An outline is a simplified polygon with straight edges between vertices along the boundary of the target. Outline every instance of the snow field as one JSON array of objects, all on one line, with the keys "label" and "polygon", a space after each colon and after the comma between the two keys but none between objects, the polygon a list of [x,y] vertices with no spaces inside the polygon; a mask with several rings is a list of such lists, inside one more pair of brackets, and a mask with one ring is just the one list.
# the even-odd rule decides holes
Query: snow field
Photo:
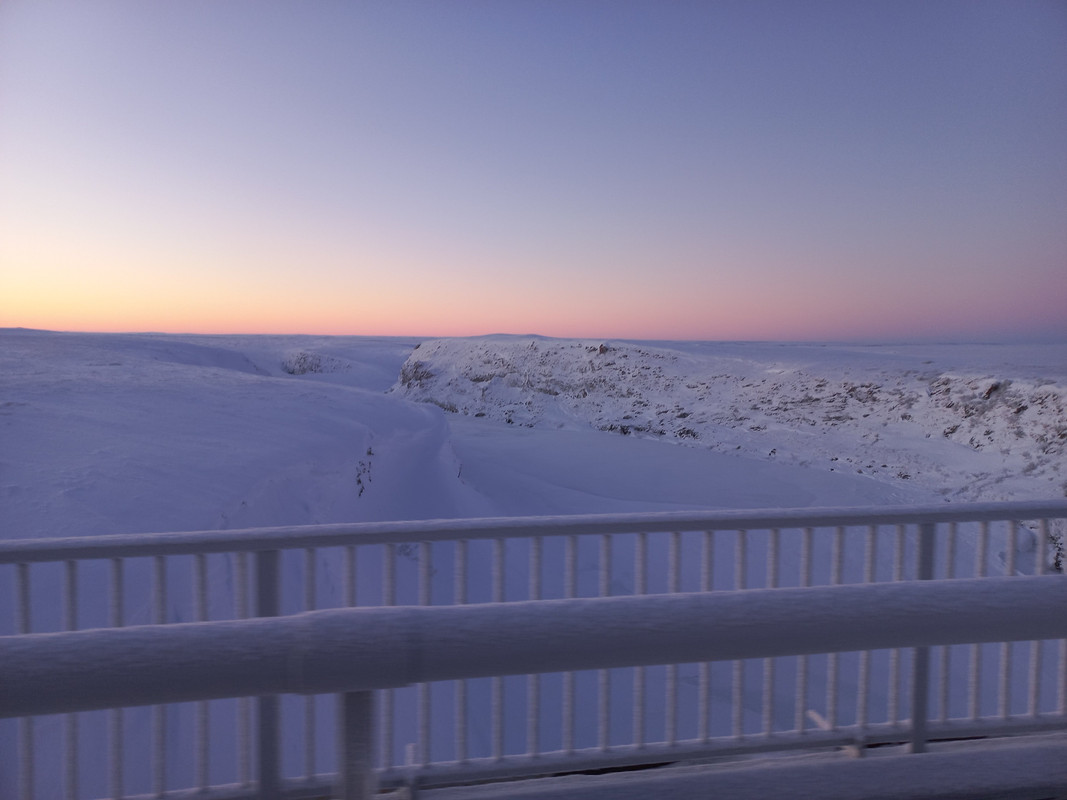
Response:
[{"label": "snow field", "polygon": [[[1063,494],[1066,353],[1063,347],[849,347],[752,344],[585,342],[512,336],[430,341],[328,337],[95,335],[3,330],[0,334],[0,532],[6,539],[359,521],[718,508],[832,506],[1059,497]],[[712,735],[733,733],[732,702],[740,691],[742,731],[759,730],[765,711],[763,662],[678,668],[678,736],[696,737],[701,684],[709,685]],[[304,700],[286,697],[285,774],[302,774],[309,747],[319,772],[332,771],[333,704],[315,701],[314,745],[303,740]],[[855,719],[859,654],[811,658],[808,706],[827,714],[826,671],[838,671],[837,716],[843,724]],[[197,708],[185,705],[167,710],[168,786],[192,785]],[[211,703],[212,782],[236,780],[236,700]],[[150,791],[151,711],[138,709],[125,714],[128,792]],[[35,632],[63,629],[62,564],[34,567],[32,603]],[[83,790],[104,793],[108,714],[80,714]],[[891,708],[890,673],[908,674],[907,654],[894,668],[889,652],[871,655],[870,722],[907,715],[902,695]],[[105,564],[88,564],[79,573],[78,627],[108,625]],[[58,717],[37,720],[39,793],[63,786],[56,762],[67,722]],[[455,686],[442,684],[429,691],[434,721],[430,758],[453,758]],[[209,617],[233,615],[237,568],[232,554],[208,558]],[[341,604],[344,553],[324,548],[315,557],[313,600],[319,608]],[[634,672],[611,671],[611,743],[632,741]],[[133,559],[126,568],[125,624],[152,621],[149,561]],[[190,558],[168,558],[168,621],[195,619]],[[525,751],[527,679],[507,678],[505,684],[505,751]],[[792,728],[795,720],[796,659],[776,659],[771,685],[776,729]],[[598,675],[577,674],[575,747],[595,746]],[[469,685],[469,756],[489,753],[489,680]],[[563,678],[540,678],[542,749],[560,747]],[[648,668],[644,735],[649,742],[664,738],[667,668]],[[415,688],[395,692],[397,720],[392,758],[401,764],[414,737],[419,696]],[[302,552],[283,557],[283,612],[303,610],[307,591]],[[506,599],[524,599],[530,582],[528,541],[507,545]],[[949,716],[967,714],[970,648],[951,649]],[[431,603],[453,602],[453,545],[432,546]],[[398,549],[398,603],[415,603],[422,552],[415,545]],[[382,602],[380,548],[361,557],[356,581],[361,605]],[[713,585],[735,587],[737,534],[715,535]],[[746,541],[745,586],[766,585],[768,532],[752,531]],[[992,644],[979,648],[982,713],[994,711],[1001,651]],[[635,536],[613,547],[611,591],[634,592]],[[469,602],[489,600],[489,554],[482,543],[470,543]],[[578,595],[597,594],[600,567],[597,543],[581,541],[577,561]],[[649,592],[667,590],[669,541],[657,533],[649,536]],[[561,541],[545,541],[542,596],[564,596]],[[682,591],[700,589],[700,533],[685,533],[679,579]],[[1012,711],[1024,711],[1030,649],[1011,646]],[[780,586],[801,582],[798,537],[784,534],[778,568]],[[817,532],[812,562],[814,583],[831,581],[832,532]],[[850,533],[843,556],[841,581],[863,580],[866,554]],[[893,577],[893,533],[880,536],[874,577]],[[964,529],[954,564],[961,577],[974,568],[974,531]],[[0,724],[0,762],[14,763],[15,725]],[[0,634],[15,632],[12,592],[0,593]],[[1007,560],[1004,531],[995,531],[988,563],[995,574]],[[1033,536],[1023,530],[1016,559],[1021,570],[1033,568]],[[1041,703],[1051,702],[1056,658],[1042,662]],[[11,794],[14,775],[0,769],[0,795]],[[903,562],[910,563],[912,543],[905,537]],[[11,569],[2,568],[0,584],[11,585]]]}]

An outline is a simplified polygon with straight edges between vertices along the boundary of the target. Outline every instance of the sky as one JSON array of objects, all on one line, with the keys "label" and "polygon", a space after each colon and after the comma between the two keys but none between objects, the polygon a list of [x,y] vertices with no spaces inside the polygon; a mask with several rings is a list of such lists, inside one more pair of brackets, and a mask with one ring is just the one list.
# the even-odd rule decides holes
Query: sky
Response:
[{"label": "sky", "polygon": [[72,330],[458,336],[500,332],[572,337],[759,340],[1067,340],[1067,2],[733,2],[525,1],[249,3],[171,0],[150,3],[5,0],[0,5],[0,326]]}]

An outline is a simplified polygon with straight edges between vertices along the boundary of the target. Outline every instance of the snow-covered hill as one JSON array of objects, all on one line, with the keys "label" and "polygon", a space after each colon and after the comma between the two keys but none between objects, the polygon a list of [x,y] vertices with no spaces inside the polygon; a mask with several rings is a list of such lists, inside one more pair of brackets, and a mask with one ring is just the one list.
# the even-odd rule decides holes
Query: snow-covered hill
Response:
[{"label": "snow-covered hill", "polygon": [[392,394],[437,405],[448,412],[517,426],[558,429],[590,428],[824,470],[869,476],[879,481],[916,486],[954,500],[999,500],[1062,496],[1067,490],[1067,346],[940,345],[887,347],[697,343],[659,344],[562,340],[528,337],[495,336],[473,339],[448,339],[421,343],[406,361]]}]

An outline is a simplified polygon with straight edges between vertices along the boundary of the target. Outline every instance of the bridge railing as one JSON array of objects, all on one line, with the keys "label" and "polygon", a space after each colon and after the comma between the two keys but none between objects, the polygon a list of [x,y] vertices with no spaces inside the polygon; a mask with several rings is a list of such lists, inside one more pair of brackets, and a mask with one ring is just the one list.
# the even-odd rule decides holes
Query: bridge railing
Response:
[{"label": "bridge railing", "polygon": [[[42,665],[36,683],[0,689],[0,730],[0,755],[19,772],[0,776],[6,794],[25,797],[65,795],[74,798],[201,790],[203,797],[317,796],[340,775],[372,774],[377,784],[423,786],[796,748],[906,742],[920,750],[929,739],[995,735],[1063,727],[1067,718],[1067,652],[1060,631],[1021,624],[1040,617],[1011,602],[1019,626],[992,628],[992,614],[1008,597],[993,576],[1040,575],[1057,570],[1067,502],[914,508],[838,509],[388,523],[0,542],[0,578],[11,583],[4,644]],[[753,642],[764,595],[793,598],[818,624],[780,623],[766,637],[795,643],[785,650],[671,650],[687,637],[656,639],[657,626],[640,621],[659,602],[678,600],[682,622],[698,625],[710,609],[685,606],[694,596],[747,608],[741,643]],[[977,624],[971,638],[865,639],[853,632],[827,641],[815,635],[843,610],[901,603],[920,579],[961,592],[952,625]],[[47,706],[44,664],[72,665],[68,658],[41,659],[38,642],[64,643],[84,680],[92,653],[113,653],[97,671],[115,690],[104,706],[74,700],[99,695],[84,688]],[[352,678],[378,649],[324,653],[310,649],[308,631],[333,613],[321,609],[382,606],[336,617],[361,621],[333,633],[380,645],[391,679],[368,686]],[[602,604],[630,640],[628,661],[566,660],[583,641],[606,654],[595,628],[565,643],[548,635],[568,615],[587,620]],[[469,661],[455,673],[434,672],[425,663],[445,664],[441,651],[406,652],[412,637],[463,632],[480,615],[502,613],[492,636],[449,645]],[[190,695],[160,695],[161,685],[176,686],[153,652],[201,677]],[[103,644],[134,636],[154,636],[152,647],[107,651]],[[287,683],[255,684],[282,651]],[[260,642],[239,658],[228,637],[246,629]],[[345,679],[336,685],[307,682],[319,662]],[[554,620],[535,629],[515,622],[527,607]],[[908,630],[929,630],[930,610],[913,606]],[[215,651],[187,631],[225,631]],[[55,686],[81,686],[67,673],[50,679]],[[878,633],[888,623],[871,613],[865,626]],[[197,674],[187,664],[198,652],[209,660]],[[372,688],[378,695],[374,726],[367,722]],[[469,667],[512,658],[497,672]],[[338,750],[333,747],[338,726],[351,741]],[[798,648],[790,631],[803,629],[809,644]],[[225,694],[205,691],[226,677]],[[145,666],[147,689],[133,678]],[[437,620],[405,628],[405,619]],[[282,615],[291,620],[238,620]],[[156,703],[150,710],[120,707]]]}]

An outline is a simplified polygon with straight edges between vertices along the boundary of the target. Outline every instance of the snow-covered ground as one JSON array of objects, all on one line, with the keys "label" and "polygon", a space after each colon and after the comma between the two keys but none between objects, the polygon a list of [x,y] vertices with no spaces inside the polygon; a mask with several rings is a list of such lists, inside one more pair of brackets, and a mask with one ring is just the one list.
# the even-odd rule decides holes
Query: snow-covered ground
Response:
[{"label": "snow-covered ground", "polygon": [[406,362],[394,394],[435,404],[455,414],[541,430],[599,430],[741,456],[753,462],[770,462],[867,477],[888,486],[907,486],[951,500],[996,500],[1055,497],[1067,493],[1067,347],[964,345],[920,346],[851,346],[764,344],[597,342],[497,336],[480,339],[439,340],[421,344]]},{"label": "snow-covered ground", "polygon": [[881,504],[933,499],[960,500],[1038,499],[1063,496],[1067,487],[1067,345],[865,346],[600,342],[505,336],[427,341],[344,337],[121,335],[0,331],[0,530],[9,538],[387,519],[698,508]]},{"label": "snow-covered ground", "polygon": [[[585,341],[508,336],[437,340],[346,337],[124,335],[4,330],[0,332],[0,536],[10,539],[354,521],[666,510],[900,504],[910,502],[1061,498],[1065,493],[1067,345],[856,346],[728,343]],[[34,585],[35,610],[54,628],[59,626],[58,580]],[[104,781],[90,740],[82,752],[89,786],[104,786]],[[11,593],[0,595],[0,634],[14,632]],[[0,726],[0,763],[14,751],[14,728]],[[105,597],[87,600],[85,619],[106,618]],[[131,737],[149,723],[132,712],[127,722]],[[782,669],[782,708],[790,708],[788,673]],[[60,748],[61,726],[54,720],[55,740],[41,750]],[[14,777],[0,768],[0,796]],[[61,780],[40,770],[41,787]],[[188,752],[175,750],[174,763],[188,762]],[[193,716],[173,715],[188,729]],[[508,736],[521,748],[522,729]]]}]

